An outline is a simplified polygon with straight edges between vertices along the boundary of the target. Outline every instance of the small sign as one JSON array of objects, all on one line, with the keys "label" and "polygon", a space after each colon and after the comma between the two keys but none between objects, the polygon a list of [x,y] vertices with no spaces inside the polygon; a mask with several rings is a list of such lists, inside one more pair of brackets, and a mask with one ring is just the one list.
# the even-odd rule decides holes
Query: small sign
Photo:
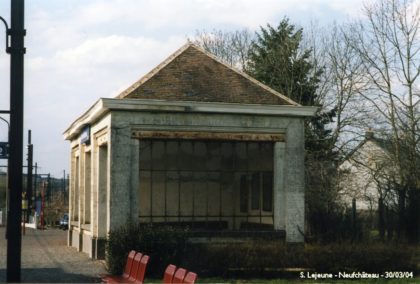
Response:
[{"label": "small sign", "polygon": [[84,127],[81,133],[80,138],[82,144],[84,144],[89,145],[90,143],[90,126],[88,125]]},{"label": "small sign", "polygon": [[9,147],[9,143],[5,142],[0,142],[0,159],[8,159],[9,155],[8,151]]}]

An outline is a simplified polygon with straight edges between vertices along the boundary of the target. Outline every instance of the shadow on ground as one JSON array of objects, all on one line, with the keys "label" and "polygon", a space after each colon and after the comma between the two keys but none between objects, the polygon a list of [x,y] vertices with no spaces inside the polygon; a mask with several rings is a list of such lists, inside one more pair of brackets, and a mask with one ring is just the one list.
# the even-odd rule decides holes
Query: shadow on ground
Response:
[{"label": "shadow on ground", "polygon": [[[65,272],[59,268],[24,268],[21,272],[21,277],[22,283],[100,283],[102,279],[98,278],[94,278],[89,276],[77,274],[72,274]],[[6,282],[6,269],[0,269],[0,282]]]}]

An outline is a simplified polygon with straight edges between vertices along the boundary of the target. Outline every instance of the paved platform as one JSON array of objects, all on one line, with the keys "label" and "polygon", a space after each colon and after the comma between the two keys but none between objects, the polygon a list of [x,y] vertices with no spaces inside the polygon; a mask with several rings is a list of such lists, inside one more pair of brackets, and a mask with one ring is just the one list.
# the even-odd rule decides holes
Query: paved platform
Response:
[{"label": "paved platform", "polygon": [[[26,233],[22,238],[22,282],[29,283],[91,283],[100,282],[98,274],[107,273],[102,262],[89,259],[87,255],[67,246],[67,231],[56,229],[38,230],[26,229]],[[7,245],[5,237],[5,227],[0,227],[0,282],[6,282],[6,263]]]}]

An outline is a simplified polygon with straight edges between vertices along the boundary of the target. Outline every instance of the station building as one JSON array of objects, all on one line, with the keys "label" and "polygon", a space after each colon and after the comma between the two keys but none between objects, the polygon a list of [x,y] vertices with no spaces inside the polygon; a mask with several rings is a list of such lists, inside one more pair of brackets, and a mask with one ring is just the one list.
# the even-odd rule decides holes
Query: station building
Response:
[{"label": "station building", "polygon": [[104,254],[104,243],[109,231],[128,222],[153,223],[176,225],[186,225],[190,228],[207,232],[229,232],[270,231],[283,233],[286,242],[304,242],[304,195],[304,119],[314,114],[317,108],[302,106],[245,74],[223,63],[211,54],[188,42],[154,69],[115,98],[101,98],[83,114],[74,121],[64,133],[64,138],[70,142],[71,168],[69,206],[70,213],[69,244],[93,258],[102,258]]}]

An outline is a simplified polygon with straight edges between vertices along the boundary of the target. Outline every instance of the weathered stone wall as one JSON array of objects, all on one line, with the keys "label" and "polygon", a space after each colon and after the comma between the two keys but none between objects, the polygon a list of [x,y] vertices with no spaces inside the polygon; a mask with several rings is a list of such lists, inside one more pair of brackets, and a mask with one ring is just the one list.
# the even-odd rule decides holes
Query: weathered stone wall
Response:
[{"label": "weathered stone wall", "polygon": [[[139,174],[139,137],[135,137],[139,131],[186,131],[218,133],[245,133],[263,137],[277,137],[282,140],[275,142],[273,152],[274,202],[273,213],[275,230],[286,230],[286,242],[304,242],[304,144],[303,118],[258,114],[211,113],[199,112],[190,112],[187,107],[184,111],[171,112],[167,111],[112,111],[91,126],[91,146],[81,146],[78,136],[72,140],[72,166],[70,198],[70,213],[73,217],[69,234],[69,245],[89,253],[93,257],[103,257],[104,241],[109,230],[130,222],[137,222],[142,201],[139,191],[141,180]],[[90,222],[86,223],[83,217],[89,216]],[[86,214],[86,210],[91,210],[90,214]],[[90,191],[90,198],[85,197]],[[191,108],[195,107],[191,101]],[[76,221],[76,211],[78,216]]]},{"label": "weathered stone wall", "polygon": [[[302,242],[304,231],[304,144],[303,118],[262,116],[215,114],[169,113],[151,113],[145,112],[141,113],[113,112],[112,117],[112,130],[118,132],[118,145],[114,146],[113,151],[122,151],[116,159],[111,161],[112,166],[116,172],[113,176],[112,184],[120,186],[116,191],[121,196],[126,189],[124,197],[118,197],[118,206],[122,206],[121,211],[117,210],[112,213],[114,220],[127,220],[129,215],[133,216],[138,215],[139,183],[138,177],[133,172],[131,161],[140,154],[133,146],[130,130],[161,130],[174,131],[178,130],[238,132],[259,133],[285,133],[286,141],[276,145],[274,156],[274,199],[276,203],[274,207],[274,219],[275,229],[286,230],[286,240],[290,242]],[[131,211],[136,210],[136,215]]]}]

